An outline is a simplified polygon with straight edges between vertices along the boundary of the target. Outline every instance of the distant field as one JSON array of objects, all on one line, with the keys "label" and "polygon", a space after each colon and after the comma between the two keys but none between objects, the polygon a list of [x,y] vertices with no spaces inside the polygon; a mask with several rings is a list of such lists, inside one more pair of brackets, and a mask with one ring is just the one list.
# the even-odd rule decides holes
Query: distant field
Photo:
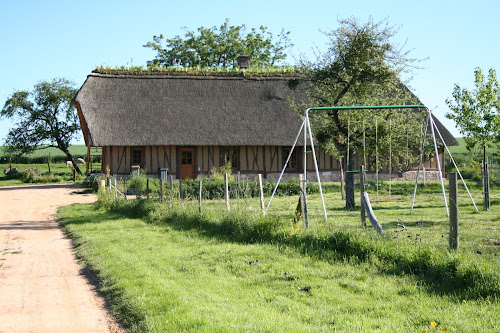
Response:
[{"label": "distant field", "polygon": [[[450,146],[449,148],[452,155],[457,154],[470,154],[466,147],[466,144],[463,137],[458,137],[455,139],[459,142],[459,146]],[[493,147],[487,149],[488,155],[496,155],[496,156],[500,155],[500,146],[498,143],[497,145],[493,145]],[[482,149],[480,148],[475,148],[473,152],[472,152],[474,156],[480,156],[481,159],[482,157]]]},{"label": "distant field", "polygon": [[[56,148],[48,147],[50,148],[39,149],[28,155],[30,157],[34,158],[36,157],[47,156],[50,154],[51,157],[62,156],[66,155],[60,150]],[[87,155],[87,147],[84,145],[71,145],[69,150],[72,155]],[[96,154],[100,154],[102,148],[92,148],[91,153],[92,155]],[[4,156],[4,152],[5,148],[4,146],[0,146],[0,156]]]}]

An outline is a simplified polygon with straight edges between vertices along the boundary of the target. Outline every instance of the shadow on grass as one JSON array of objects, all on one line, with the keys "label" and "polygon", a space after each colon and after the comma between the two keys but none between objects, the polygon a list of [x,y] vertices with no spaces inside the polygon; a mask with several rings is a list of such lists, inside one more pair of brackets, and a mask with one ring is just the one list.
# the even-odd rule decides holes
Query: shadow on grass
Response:
[{"label": "shadow on grass", "polygon": [[[470,299],[479,299],[489,297],[499,297],[498,280],[495,276],[485,276],[478,267],[463,267],[458,259],[450,257],[437,257],[429,247],[414,248],[408,251],[395,251],[393,242],[389,239],[385,239],[366,233],[332,230],[321,234],[310,232],[289,233],[289,229],[284,228],[283,222],[267,217],[253,217],[241,212],[231,212],[213,217],[198,213],[196,209],[170,209],[165,205],[161,206],[150,201],[142,200],[133,200],[115,206],[113,211],[93,214],[91,222],[85,214],[62,222],[62,224],[97,223],[112,219],[127,218],[143,218],[148,223],[181,231],[196,231],[200,237],[225,242],[249,244],[254,243],[279,244],[320,260],[342,262],[347,261],[352,264],[371,262],[382,274],[397,275],[413,275],[431,293],[442,295],[453,295],[457,300]],[[424,221],[424,225],[433,222]]]}]

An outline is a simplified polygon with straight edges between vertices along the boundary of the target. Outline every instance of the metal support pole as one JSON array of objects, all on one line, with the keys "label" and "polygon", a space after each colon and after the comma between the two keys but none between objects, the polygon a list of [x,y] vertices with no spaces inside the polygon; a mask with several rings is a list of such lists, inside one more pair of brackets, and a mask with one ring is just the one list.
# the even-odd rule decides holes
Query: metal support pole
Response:
[{"label": "metal support pole", "polygon": [[439,154],[436,139],[434,128],[435,125],[430,110],[429,111],[429,118],[431,126],[431,131],[433,139],[434,144],[435,156],[438,168],[439,174],[442,190],[446,211],[447,216],[449,216],[449,212],[444,185],[443,177],[440,163],[439,158]]},{"label": "metal support pole", "polygon": [[323,194],[322,189],[318,166],[316,157],[315,153],[315,149],[313,139],[309,118],[307,113],[306,112],[307,127],[309,134],[311,147],[312,149],[313,159],[315,167],[317,179],[321,197],[323,209],[324,214],[325,222],[327,221],[327,215],[325,203]]}]

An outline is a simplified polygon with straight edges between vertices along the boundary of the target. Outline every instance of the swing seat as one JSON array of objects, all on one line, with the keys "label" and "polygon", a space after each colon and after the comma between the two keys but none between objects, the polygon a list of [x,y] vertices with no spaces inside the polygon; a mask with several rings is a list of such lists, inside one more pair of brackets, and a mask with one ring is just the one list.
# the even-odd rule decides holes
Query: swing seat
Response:
[{"label": "swing seat", "polygon": [[369,197],[367,192],[363,192],[361,198],[362,203],[365,209],[367,215],[372,225],[377,232],[381,234],[385,234],[382,227],[378,221],[374,213],[370,202]]}]

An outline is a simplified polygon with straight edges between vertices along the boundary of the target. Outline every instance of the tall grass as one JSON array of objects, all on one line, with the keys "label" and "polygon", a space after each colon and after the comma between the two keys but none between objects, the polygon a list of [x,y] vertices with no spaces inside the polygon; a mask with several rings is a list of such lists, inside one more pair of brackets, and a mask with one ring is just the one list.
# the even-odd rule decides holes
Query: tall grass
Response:
[{"label": "tall grass", "polygon": [[[499,265],[481,261],[481,254],[472,260],[466,258],[470,251],[436,251],[434,243],[416,241],[402,232],[395,234],[385,222],[386,233],[399,236],[382,238],[371,230],[363,231],[359,226],[359,212],[346,212],[345,220],[339,220],[340,209],[333,225],[314,222],[309,230],[305,230],[276,208],[279,213],[264,217],[251,208],[259,202],[253,199],[231,201],[232,210],[225,213],[223,200],[205,202],[200,215],[196,202],[175,200],[161,203],[150,200],[116,200],[106,192],[102,192],[98,204],[76,205],[61,210],[65,230],[73,239],[79,254],[100,280],[100,288],[109,298],[112,311],[131,332],[323,332],[340,331],[345,332],[430,331],[481,332],[494,331],[500,323],[498,317],[498,280],[493,280]],[[293,197],[279,197],[276,205],[289,207]],[[354,214],[357,227],[340,225],[351,223],[349,214]],[[319,198],[311,196],[311,203]]]}]

